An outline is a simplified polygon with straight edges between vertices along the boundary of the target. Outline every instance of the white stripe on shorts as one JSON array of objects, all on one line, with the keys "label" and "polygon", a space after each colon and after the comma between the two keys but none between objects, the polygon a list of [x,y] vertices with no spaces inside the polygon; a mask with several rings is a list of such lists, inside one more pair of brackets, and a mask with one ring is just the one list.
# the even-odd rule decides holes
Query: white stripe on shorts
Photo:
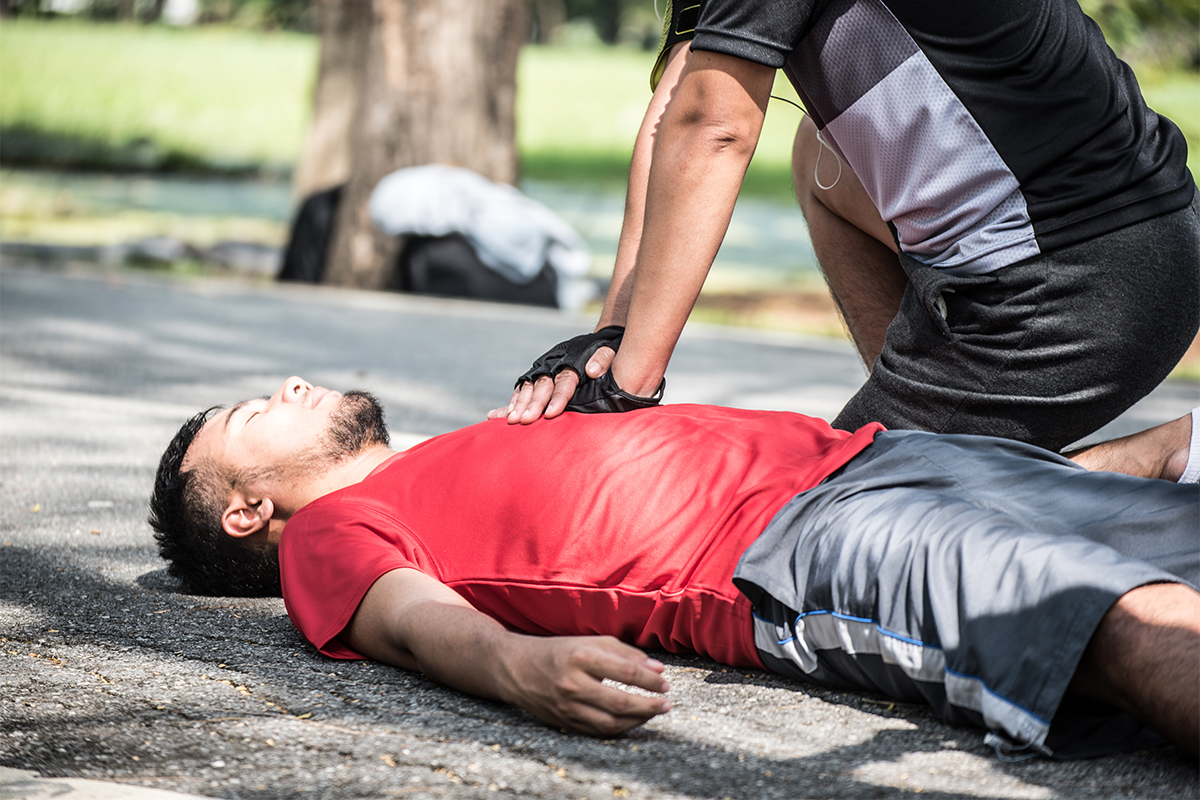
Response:
[{"label": "white stripe on shorts", "polygon": [[989,728],[1002,730],[1016,742],[1029,743],[1041,750],[1051,723],[991,690],[977,677],[947,670],[943,650],[885,629],[876,621],[827,611],[800,614],[788,625],[778,625],[757,615],[753,616],[756,647],[761,651],[797,665],[807,675],[817,670],[817,653],[821,650],[839,650],[849,655],[877,655],[887,664],[899,669],[912,680],[943,685],[947,700],[953,705],[980,713]]}]

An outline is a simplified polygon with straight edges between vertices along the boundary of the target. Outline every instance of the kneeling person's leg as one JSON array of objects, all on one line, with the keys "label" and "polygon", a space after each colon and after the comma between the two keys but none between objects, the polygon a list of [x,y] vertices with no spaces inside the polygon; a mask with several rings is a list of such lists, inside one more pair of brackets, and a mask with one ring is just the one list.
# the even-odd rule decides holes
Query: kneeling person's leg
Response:
[{"label": "kneeling person's leg", "polygon": [[819,142],[816,125],[806,116],[797,131],[793,149],[793,174],[798,201],[807,223],[813,248],[831,295],[864,363],[871,369],[883,346],[887,329],[897,312],[908,281],[896,255],[897,248],[893,236],[856,176],[830,149]]},{"label": "kneeling person's leg", "polygon": [[835,428],[855,429],[872,420],[891,428],[1001,436],[1059,451],[1111,421],[1162,381],[1190,345],[1200,325],[1200,309],[1195,300],[1200,288],[1200,199],[1190,207],[1158,217],[979,276],[954,276],[901,255],[911,281],[870,378],[834,421]]}]

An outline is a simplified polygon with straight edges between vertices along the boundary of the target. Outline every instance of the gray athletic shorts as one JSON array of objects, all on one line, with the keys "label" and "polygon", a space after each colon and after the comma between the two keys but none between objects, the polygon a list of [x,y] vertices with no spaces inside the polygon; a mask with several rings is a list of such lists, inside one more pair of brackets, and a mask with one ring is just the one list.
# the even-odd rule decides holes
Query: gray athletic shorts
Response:
[{"label": "gray athletic shorts", "polygon": [[765,665],[775,672],[828,687],[873,691],[901,701],[927,703],[947,722],[987,727],[1018,747],[1061,758],[1094,755],[1160,741],[1131,718],[1101,704],[1063,704],[1064,694],[1094,630],[1114,602],[1129,590],[1154,582],[1200,583],[1200,487],[1086,471],[1052,453],[1022,443],[987,437],[888,431],[825,482],[789,501],[740,560],[733,580],[755,607],[755,641]]},{"label": "gray athletic shorts", "polygon": [[832,424],[850,431],[874,420],[896,429],[998,436],[1028,442],[1057,451],[1101,428],[1158,385],[1176,365],[1200,328],[1200,197],[1187,208],[1123,228],[1084,243],[1066,247],[981,276],[957,277],[900,256],[910,282],[870,377]]}]

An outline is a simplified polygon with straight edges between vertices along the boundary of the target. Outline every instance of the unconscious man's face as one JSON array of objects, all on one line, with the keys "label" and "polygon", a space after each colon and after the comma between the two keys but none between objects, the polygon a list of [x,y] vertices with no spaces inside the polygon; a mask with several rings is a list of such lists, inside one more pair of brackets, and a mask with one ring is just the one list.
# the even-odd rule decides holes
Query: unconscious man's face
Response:
[{"label": "unconscious man's face", "polygon": [[185,423],[161,459],[151,502],[150,522],[155,530],[161,554],[171,563],[170,572],[183,580],[189,591],[212,594],[278,594],[278,569],[274,550],[279,526],[269,525],[273,510],[307,483],[321,476],[342,459],[355,455],[371,446],[389,443],[380,403],[367,393],[329,391],[292,376],[272,396],[246,401],[214,414],[212,408]]},{"label": "unconscious man's face", "polygon": [[379,406],[368,394],[352,392],[347,395],[310,384],[299,377],[291,377],[270,397],[244,401],[215,415],[206,422],[188,449],[181,469],[188,471],[198,464],[210,464],[224,471],[245,477],[261,479],[277,476],[287,480],[294,480],[322,470],[339,459],[358,452],[365,446],[387,438]]}]

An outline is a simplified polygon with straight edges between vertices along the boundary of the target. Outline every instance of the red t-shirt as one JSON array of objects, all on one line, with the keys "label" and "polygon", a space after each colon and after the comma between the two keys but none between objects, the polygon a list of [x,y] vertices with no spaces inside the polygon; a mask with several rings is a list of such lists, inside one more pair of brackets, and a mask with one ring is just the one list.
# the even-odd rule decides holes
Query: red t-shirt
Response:
[{"label": "red t-shirt", "polygon": [[485,422],[429,440],[385,462],[365,480],[321,498],[298,511],[287,524],[279,546],[283,592],[291,621],[322,653],[339,658],[361,658],[338,639],[373,582],[390,570],[410,567],[434,577],[510,629],[538,635],[612,635],[641,647],[698,652],[730,665],[761,666],[753,641],[749,604],[730,581],[740,555],[790,497],[817,484],[869,444],[881,426],[869,425],[852,434],[831,429],[824,421],[795,414],[688,405],[671,405],[621,414],[567,414],[527,426]]}]

